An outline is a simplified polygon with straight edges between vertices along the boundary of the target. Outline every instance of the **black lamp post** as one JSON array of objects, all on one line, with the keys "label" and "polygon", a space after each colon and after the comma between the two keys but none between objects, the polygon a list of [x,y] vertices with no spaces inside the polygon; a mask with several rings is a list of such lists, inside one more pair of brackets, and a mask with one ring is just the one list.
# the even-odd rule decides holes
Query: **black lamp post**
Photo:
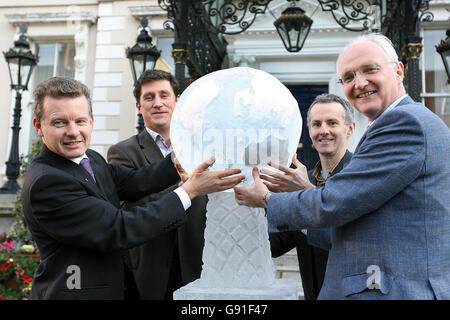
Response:
[{"label": "black lamp post", "polygon": [[[137,38],[136,43],[133,47],[126,49],[126,55],[130,62],[134,83],[138,80],[140,76],[145,70],[154,69],[156,62],[160,56],[160,52],[152,43],[152,37],[148,33],[146,29],[148,25],[148,21],[144,16],[140,22],[142,28]],[[141,113],[138,116],[138,124],[137,129],[140,133],[145,127],[143,119]]]},{"label": "black lamp post", "polygon": [[450,84],[450,29],[447,29],[446,33],[447,37],[445,40],[441,40],[440,44],[436,46],[436,50],[441,56],[444,64],[448,79],[448,83]]},{"label": "black lamp post", "polygon": [[301,50],[303,46],[304,42],[308,35],[313,21],[312,19],[305,15],[305,11],[298,7],[295,7],[295,1],[299,0],[288,0],[289,2],[292,1],[292,6],[283,11],[281,16],[274,22],[274,26],[275,26],[280,36],[287,51],[292,52],[297,52]]},{"label": "black lamp post", "polygon": [[0,190],[0,193],[5,194],[12,194],[17,192],[20,188],[17,182],[17,179],[20,173],[19,144],[19,138],[21,111],[21,105],[22,91],[27,90],[28,83],[34,67],[37,63],[38,57],[32,54],[29,43],[25,34],[27,30],[27,25],[23,23],[20,27],[20,34],[18,39],[14,43],[14,48],[12,48],[7,52],[3,53],[8,64],[11,83],[11,88],[16,91],[16,98],[13,119],[13,127],[12,125],[13,134],[10,152],[9,159],[6,163],[6,175],[8,180]]}]

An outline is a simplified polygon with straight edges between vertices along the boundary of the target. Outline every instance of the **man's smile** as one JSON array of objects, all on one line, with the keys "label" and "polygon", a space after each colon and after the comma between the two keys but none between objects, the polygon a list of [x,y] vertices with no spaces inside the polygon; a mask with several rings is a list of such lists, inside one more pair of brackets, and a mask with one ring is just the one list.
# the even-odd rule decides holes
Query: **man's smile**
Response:
[{"label": "man's smile", "polygon": [[375,89],[374,91],[370,91],[363,93],[359,95],[357,95],[357,98],[364,98],[369,96],[377,92]]}]

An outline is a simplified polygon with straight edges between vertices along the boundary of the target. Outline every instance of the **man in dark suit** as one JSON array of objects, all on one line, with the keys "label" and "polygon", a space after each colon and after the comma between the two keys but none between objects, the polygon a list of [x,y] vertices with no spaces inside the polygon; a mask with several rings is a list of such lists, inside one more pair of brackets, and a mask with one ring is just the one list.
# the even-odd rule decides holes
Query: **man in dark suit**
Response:
[{"label": "man in dark suit", "polygon": [[170,186],[180,180],[170,156],[136,171],[123,166],[107,164],[100,154],[88,148],[94,121],[89,92],[86,86],[73,79],[55,77],[41,83],[35,88],[34,125],[38,135],[42,137],[44,145],[39,156],[32,162],[26,175],[22,192],[22,203],[27,224],[39,248],[42,261],[35,273],[31,295],[32,299],[122,299],[124,295],[124,265],[121,251],[141,244],[154,237],[178,227],[187,220],[185,210],[190,207],[192,199],[199,195],[226,189],[241,181],[243,177],[225,177],[240,170],[214,171],[205,171],[214,162],[212,158],[200,165],[180,187],[154,202],[147,203],[128,211],[118,208],[121,200],[135,200],[149,193],[157,192]]},{"label": "man in dark suit", "polygon": [[[352,153],[347,150],[348,140],[354,131],[355,125],[353,118],[353,108],[347,101],[340,97],[332,94],[323,94],[316,97],[309,108],[307,115],[307,123],[309,130],[309,134],[314,145],[319,154],[320,159],[314,169],[308,171],[308,176],[313,186],[321,187],[325,184],[327,179],[339,172],[350,162]],[[314,229],[305,231],[289,231],[269,234],[272,256],[278,257],[296,247],[301,278],[304,295],[306,300],[317,300],[324,279],[328,256],[328,251],[308,243],[307,233],[322,232]],[[274,175],[268,171],[262,170],[267,175],[261,175],[262,179],[270,182],[266,184],[271,191],[278,192],[287,192],[299,190],[297,175],[301,164],[295,157],[294,162],[298,169],[279,166],[283,174]]]},{"label": "man in dark suit", "polygon": [[267,206],[269,232],[316,228],[331,228],[331,245],[324,282],[318,299],[450,299],[450,181],[450,131],[443,121],[421,103],[414,102],[406,93],[403,83],[404,69],[390,40],[379,33],[360,36],[347,46],[338,58],[337,67],[346,97],[352,105],[369,119],[370,125],[359,142],[350,163],[340,172],[332,176],[323,187],[310,189],[305,167],[301,171],[302,190],[298,191],[272,194],[262,182],[257,170],[253,171],[254,185],[235,189],[237,202],[242,205],[255,206]]},{"label": "man in dark suit", "polygon": [[[188,219],[186,223],[178,228],[154,238],[142,245],[129,250],[131,261],[131,265],[141,299],[171,299],[175,290],[200,277],[202,266],[202,254],[204,243],[204,230],[206,221],[206,210],[207,196],[201,196],[194,199],[188,211]],[[159,70],[148,70],[143,72],[135,84],[134,89],[137,110],[143,117],[146,128],[142,132],[112,146],[108,150],[108,162],[118,164],[137,169],[162,159],[173,150],[170,140],[170,126],[171,116],[178,98],[178,84],[172,74]],[[136,201],[126,201],[122,203],[122,208],[128,210],[142,203],[156,200],[175,189],[178,185],[174,185],[160,192],[149,194]]]}]

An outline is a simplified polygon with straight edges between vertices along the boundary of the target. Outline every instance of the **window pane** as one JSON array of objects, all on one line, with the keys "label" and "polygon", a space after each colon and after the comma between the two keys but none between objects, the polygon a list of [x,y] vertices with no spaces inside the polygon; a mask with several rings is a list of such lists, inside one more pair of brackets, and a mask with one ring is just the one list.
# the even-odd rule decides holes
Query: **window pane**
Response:
[{"label": "window pane", "polygon": [[74,62],[75,52],[75,48],[73,43],[58,43],[57,46],[58,61],[57,62],[57,76],[60,76],[74,78],[75,74],[75,67]]},{"label": "window pane", "polygon": [[35,85],[53,76],[55,46],[54,42],[49,44],[37,44],[36,49],[39,56],[39,61],[33,72],[34,82]]},{"label": "window pane", "polygon": [[445,30],[424,30],[424,49],[423,58],[425,62],[425,92],[430,93],[450,93],[450,87],[447,83],[447,77],[442,59],[440,55],[436,51],[435,46],[440,43],[440,41],[446,37]]}]

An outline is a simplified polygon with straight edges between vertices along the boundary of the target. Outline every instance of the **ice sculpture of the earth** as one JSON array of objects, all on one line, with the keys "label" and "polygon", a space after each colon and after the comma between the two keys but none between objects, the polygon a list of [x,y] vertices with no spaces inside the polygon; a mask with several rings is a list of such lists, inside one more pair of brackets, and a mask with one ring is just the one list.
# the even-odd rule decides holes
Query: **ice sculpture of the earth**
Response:
[{"label": "ice sculpture of the earth", "polygon": [[288,89],[277,79],[264,71],[243,67],[238,67],[217,71],[206,75],[192,83],[182,94],[177,104],[172,117],[170,136],[174,151],[183,168],[189,172],[211,156],[216,156],[216,161],[211,170],[234,168],[241,169],[246,177],[242,185],[251,184],[253,180],[251,170],[256,165],[262,169],[270,159],[283,164],[289,165],[298,145],[302,128],[302,121],[297,102]]},{"label": "ice sculpture of the earth", "polygon": [[[190,85],[183,93],[175,108],[172,118],[170,135],[174,151],[182,166],[187,172],[191,172],[202,162],[212,156],[216,156],[216,161],[210,170],[233,168],[241,168],[246,177],[242,185],[251,184],[253,180],[251,172],[253,166],[266,167],[269,160],[289,165],[298,144],[302,127],[302,121],[296,100],[285,86],[274,77],[265,72],[249,68],[239,67],[214,72],[199,79]],[[174,292],[174,299],[245,299],[297,299],[298,282],[294,279],[275,279],[274,268],[268,239],[267,224],[263,209],[239,206],[234,199],[234,193],[226,192],[218,192],[209,196],[205,234],[205,244],[202,257],[203,263],[201,277]]]}]

